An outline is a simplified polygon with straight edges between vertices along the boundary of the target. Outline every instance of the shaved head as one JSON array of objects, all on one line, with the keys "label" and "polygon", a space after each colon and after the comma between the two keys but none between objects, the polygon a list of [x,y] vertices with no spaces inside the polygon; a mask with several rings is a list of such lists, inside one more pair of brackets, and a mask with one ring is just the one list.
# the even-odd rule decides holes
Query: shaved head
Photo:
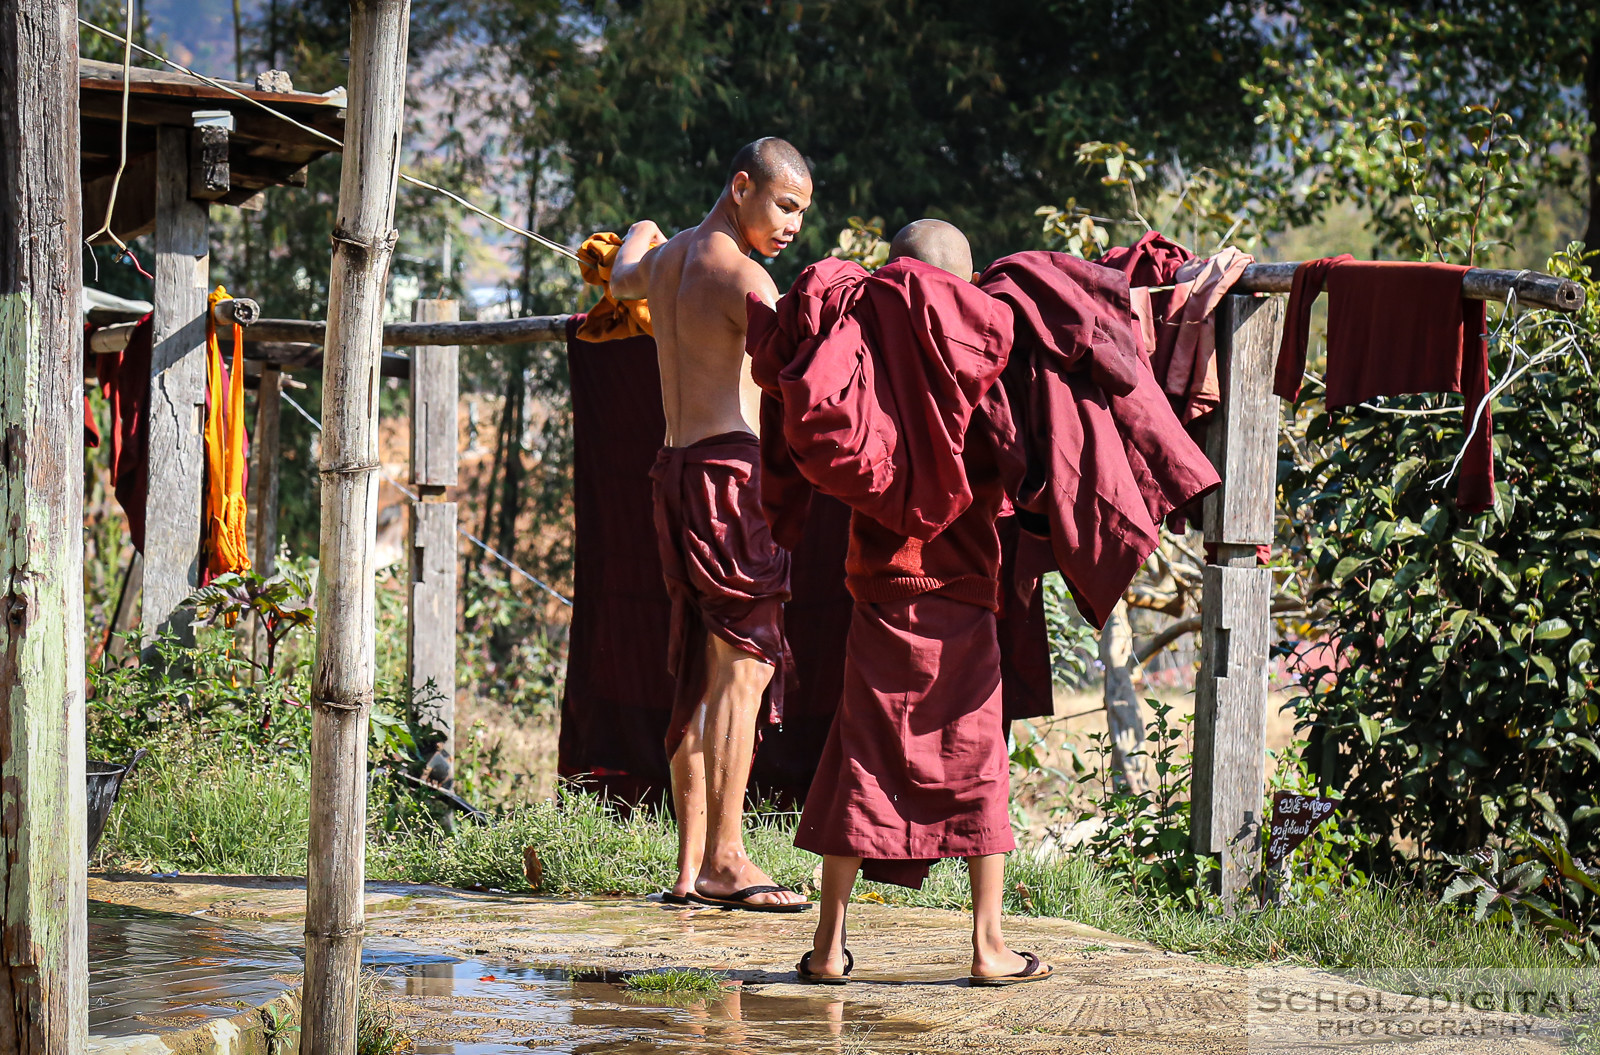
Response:
[{"label": "shaved head", "polygon": [[769,187],[777,179],[783,178],[799,187],[809,187],[811,182],[809,166],[799,151],[787,141],[776,137],[765,137],[746,144],[734,157],[728,175],[729,183],[740,172],[745,172],[758,187]]},{"label": "shaved head", "polygon": [[948,272],[965,281],[970,281],[974,270],[971,248],[965,235],[954,225],[938,219],[920,219],[907,225],[896,234],[891,242],[889,260],[907,257],[925,262]]}]

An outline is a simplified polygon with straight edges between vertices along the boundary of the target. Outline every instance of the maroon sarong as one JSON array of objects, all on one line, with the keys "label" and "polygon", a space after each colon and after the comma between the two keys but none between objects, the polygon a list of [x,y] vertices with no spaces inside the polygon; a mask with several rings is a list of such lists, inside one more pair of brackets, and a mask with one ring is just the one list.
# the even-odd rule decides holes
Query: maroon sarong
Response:
[{"label": "maroon sarong", "polygon": [[706,690],[705,650],[708,631],[775,668],[761,708],[767,722],[781,723],[783,691],[794,666],[783,634],[783,604],[789,597],[790,556],[774,542],[759,503],[759,440],[751,433],[733,432],[708,437],[685,447],[662,448],[650,473],[654,484],[654,518],[665,583],[672,605],[667,668],[677,682],[665,745],[669,759],[675,752]]},{"label": "maroon sarong", "polygon": [[935,594],[924,594],[904,601],[855,605],[847,643],[844,693],[794,840],[799,847],[819,854],[864,858],[865,878],[917,888],[937,859],[1001,854],[1016,848],[1008,815],[1009,765],[1003,726],[999,652],[994,611]]}]

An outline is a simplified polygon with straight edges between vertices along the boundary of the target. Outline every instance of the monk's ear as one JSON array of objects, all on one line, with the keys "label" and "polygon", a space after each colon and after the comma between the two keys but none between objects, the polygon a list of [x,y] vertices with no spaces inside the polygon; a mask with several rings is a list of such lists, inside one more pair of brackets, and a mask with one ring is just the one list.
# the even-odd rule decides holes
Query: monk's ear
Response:
[{"label": "monk's ear", "polygon": [[734,174],[731,183],[731,193],[733,201],[742,206],[754,182],[748,173],[741,171]]}]

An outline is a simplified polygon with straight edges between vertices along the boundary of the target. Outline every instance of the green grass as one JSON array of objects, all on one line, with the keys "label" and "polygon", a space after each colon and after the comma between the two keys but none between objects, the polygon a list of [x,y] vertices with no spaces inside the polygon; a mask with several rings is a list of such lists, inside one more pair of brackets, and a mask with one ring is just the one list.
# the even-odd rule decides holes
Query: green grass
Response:
[{"label": "green grass", "polygon": [[[1477,923],[1459,908],[1440,906],[1432,891],[1370,887],[1323,900],[1222,919],[1137,895],[1086,855],[1045,858],[1025,851],[1012,854],[1007,871],[1007,910],[1014,914],[1064,918],[1177,951],[1236,965],[1291,963],[1335,968],[1568,967],[1574,963],[1533,936],[1516,934],[1506,927]],[[367,868],[369,878],[528,892],[524,871],[525,848],[536,854],[543,874],[537,892],[560,897],[640,896],[664,889],[674,878],[676,836],[671,820],[648,810],[624,815],[592,796],[565,793],[556,801],[515,808],[486,825],[463,824],[453,835],[421,822],[398,831],[370,828]],[[304,874],[307,815],[305,769],[293,761],[235,758],[188,766],[185,759],[168,760],[142,768],[114,812],[98,857],[100,865],[221,874]],[[778,881],[814,896],[817,858],[792,846],[793,815],[757,815],[749,821],[748,850]],[[964,865],[946,861],[935,867],[921,891],[860,883],[857,894],[873,893],[889,904],[962,911],[971,907]]]},{"label": "green grass", "polygon": [[679,995],[688,994],[718,994],[724,989],[724,980],[721,975],[701,970],[678,968],[669,968],[660,970],[630,975],[623,981],[624,989],[634,993]]},{"label": "green grass", "polygon": [[309,817],[306,766],[290,759],[219,755],[192,761],[189,757],[152,756],[144,761],[122,792],[109,820],[95,859],[101,864],[148,865],[152,870],[255,875],[304,875]]}]

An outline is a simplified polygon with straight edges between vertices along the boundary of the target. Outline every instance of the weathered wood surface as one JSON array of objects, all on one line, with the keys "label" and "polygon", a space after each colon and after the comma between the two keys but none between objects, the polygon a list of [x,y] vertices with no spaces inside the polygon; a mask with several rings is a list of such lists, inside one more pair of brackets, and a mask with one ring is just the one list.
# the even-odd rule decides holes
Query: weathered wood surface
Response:
[{"label": "weathered wood surface", "polygon": [[0,881],[4,918],[0,939],[0,1055],[76,1055],[87,1047],[86,821],[81,496],[83,474],[82,405],[81,208],[78,177],[75,5],[56,0],[16,0],[0,10],[0,466],[0,770]]},{"label": "weathered wood surface", "polygon": [[426,737],[418,749],[428,760],[425,773],[429,780],[448,787],[453,781],[456,640],[458,508],[455,502],[425,501],[413,503],[411,510],[411,575],[408,611],[408,665],[413,719]]},{"label": "weathered wood surface", "polygon": [[[261,373],[257,389],[255,426],[251,433],[250,498],[248,510],[251,564],[254,570],[263,577],[275,575],[278,544],[278,509],[281,460],[280,431],[282,372],[277,366],[265,366]],[[252,634],[252,653],[257,663],[264,662],[268,652],[265,626],[258,619]]]},{"label": "weathered wood surface", "polygon": [[1099,656],[1104,672],[1103,697],[1112,745],[1112,762],[1114,771],[1127,789],[1136,793],[1149,789],[1144,752],[1145,728],[1139,698],[1133,682],[1133,637],[1125,602],[1119,601],[1108,618],[1099,636]]},{"label": "weathered wood surface", "polygon": [[1221,402],[1207,436],[1207,454],[1222,476],[1222,485],[1204,500],[1205,537],[1208,543],[1269,544],[1274,536],[1275,485],[1279,399],[1271,392],[1284,307],[1282,299],[1226,296],[1217,313],[1218,366]]},{"label": "weathered wood surface", "polygon": [[193,129],[190,136],[190,197],[198,200],[213,201],[223,199],[231,191],[229,161],[229,131],[221,126],[200,126]]},{"label": "weathered wood surface", "polygon": [[205,386],[206,297],[209,285],[209,231],[207,206],[188,197],[188,128],[164,127],[159,130],[157,212],[153,273],[155,278],[148,444],[148,490],[142,623],[147,646],[164,627],[186,635],[190,632],[190,615],[177,607],[198,584],[204,454],[203,425]]},{"label": "weathered wood surface", "polygon": [[1201,667],[1197,677],[1191,817],[1192,846],[1200,853],[1221,853],[1220,885],[1226,910],[1236,910],[1260,870],[1259,834],[1265,778],[1266,669],[1271,630],[1272,572],[1257,566],[1257,547],[1273,541],[1278,404],[1270,389],[1282,324],[1282,300],[1231,295],[1218,309],[1217,342],[1221,403],[1208,435],[1207,452],[1223,479],[1222,487],[1205,501],[1204,532],[1214,552],[1202,574]]},{"label": "weathered wood surface", "polygon": [[[459,394],[457,348],[453,346],[420,346],[411,354],[411,482],[417,488],[432,491],[454,486],[457,482],[458,412]],[[452,300],[418,300],[414,306],[414,318],[417,323],[454,322],[458,316],[458,304]]]},{"label": "weathered wood surface", "polygon": [[[488,321],[391,323],[383,327],[382,344],[389,347],[446,346],[469,346],[550,342],[565,342],[569,315],[552,315]],[[324,342],[326,323],[315,321],[262,318],[255,323],[248,334],[252,340],[269,341]]]},{"label": "weathered wood surface", "polygon": [[312,685],[311,812],[307,872],[306,956],[301,1049],[304,1055],[348,1055],[355,1047],[362,936],[368,719],[374,691],[375,609],[374,558],[380,464],[378,455],[379,363],[386,281],[397,234],[393,225],[403,112],[409,0],[354,0],[351,6],[349,105],[329,288],[327,341],[324,355],[321,457],[321,521],[316,660]]},{"label": "weathered wood surface", "polygon": [[[1582,307],[1586,297],[1582,287],[1571,281],[1540,272],[1471,268],[1463,274],[1462,295],[1469,299],[1503,302],[1515,290],[1518,302],[1524,306],[1542,307],[1571,313]],[[1233,289],[1238,293],[1286,293],[1291,291],[1293,275],[1300,262],[1255,263],[1247,267]]]},{"label": "weathered wood surface", "polygon": [[[1265,735],[1272,572],[1266,568],[1212,565],[1203,568],[1201,669],[1196,682],[1193,782],[1191,792],[1192,845],[1197,852],[1223,854],[1222,895],[1230,907],[1259,871],[1259,831],[1265,782]],[[1253,551],[1241,558],[1254,562]]]}]

